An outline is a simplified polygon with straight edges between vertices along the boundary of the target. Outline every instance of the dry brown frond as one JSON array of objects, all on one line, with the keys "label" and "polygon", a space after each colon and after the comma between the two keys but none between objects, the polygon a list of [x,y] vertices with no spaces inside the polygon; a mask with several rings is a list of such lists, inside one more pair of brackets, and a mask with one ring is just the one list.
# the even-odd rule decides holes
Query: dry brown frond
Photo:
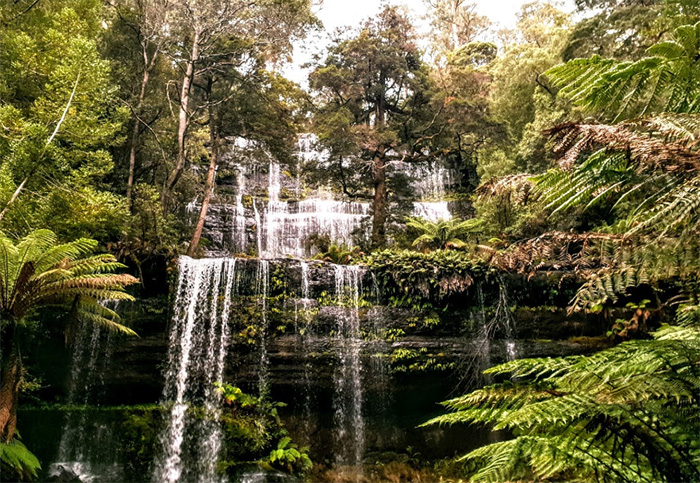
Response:
[{"label": "dry brown frond", "polygon": [[525,204],[534,195],[533,190],[534,185],[529,174],[515,174],[499,177],[495,177],[481,185],[476,191],[478,198],[483,199],[491,198],[501,196],[510,196],[512,203],[519,204]]},{"label": "dry brown frond", "polygon": [[576,271],[604,265],[609,255],[609,249],[611,245],[617,246],[623,242],[623,237],[619,235],[599,233],[587,233],[549,232],[534,238],[515,243],[492,257],[491,264],[502,270],[532,275],[537,271],[556,271],[561,270]]},{"label": "dry brown frond", "polygon": [[556,126],[543,133],[558,140],[553,151],[560,157],[559,166],[566,171],[572,169],[581,153],[586,150],[600,148],[607,148],[611,150],[626,152],[630,160],[638,164],[641,169],[651,168],[667,172],[696,171],[700,170],[700,153],[692,150],[687,142],[680,141],[672,142],[668,139],[661,139],[646,133],[635,132],[633,127],[640,124],[624,123],[615,125],[566,123]]}]

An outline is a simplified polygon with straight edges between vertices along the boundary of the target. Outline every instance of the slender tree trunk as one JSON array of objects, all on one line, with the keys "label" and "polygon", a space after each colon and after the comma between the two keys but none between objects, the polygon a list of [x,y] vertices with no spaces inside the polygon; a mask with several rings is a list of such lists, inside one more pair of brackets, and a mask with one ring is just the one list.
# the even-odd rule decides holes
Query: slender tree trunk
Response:
[{"label": "slender tree trunk", "polygon": [[139,123],[138,114],[143,104],[147,85],[149,81],[150,72],[155,63],[155,59],[159,52],[154,52],[152,59],[148,61],[148,53],[145,47],[143,48],[144,66],[144,70],[141,83],[141,87],[137,103],[133,111],[134,122],[131,139],[131,143],[129,157],[129,170],[126,197],[127,208],[130,212],[132,204],[132,192],[134,180],[135,165],[137,144],[139,133]]},{"label": "slender tree trunk", "polygon": [[373,215],[372,238],[372,248],[381,248],[385,243],[386,206],[386,168],[383,157],[383,152],[378,152],[373,159],[372,170],[374,181]]},{"label": "slender tree trunk", "polygon": [[53,141],[59,131],[61,126],[65,120],[76,93],[80,77],[80,73],[78,73],[70,97],[62,114],[54,130],[42,150],[39,154],[32,168],[22,181],[0,213],[0,221],[2,220],[11,206],[19,196],[29,179],[38,169],[44,154],[47,148]]},{"label": "slender tree trunk", "polygon": [[2,386],[0,386],[0,442],[8,442],[14,437],[17,423],[17,408],[20,382],[22,371],[21,360],[17,345],[13,335],[14,331],[14,326],[8,329],[6,350],[9,352],[3,362],[2,369]]},{"label": "slender tree trunk", "polygon": [[195,230],[188,249],[187,256],[193,256],[196,252],[197,248],[200,241],[211,197],[214,187],[216,171],[218,161],[219,139],[218,129],[214,111],[214,108],[210,108],[210,128],[211,150],[210,163],[208,171],[203,200]]},{"label": "slender tree trunk", "polygon": [[190,88],[193,80],[196,62],[199,60],[199,53],[200,31],[195,31],[190,59],[188,61],[186,67],[186,71],[182,81],[178,125],[178,155],[177,164],[166,180],[162,195],[163,208],[165,209],[170,193],[178,180],[184,168],[186,160],[186,133],[189,122],[189,117],[188,108],[190,93]]},{"label": "slender tree trunk", "polygon": [[[374,189],[373,210],[372,242],[371,244],[373,249],[379,248],[385,245],[386,203],[386,166],[384,162],[384,155],[387,150],[383,147],[379,147],[375,153],[372,163],[372,169]],[[386,122],[386,116],[385,99],[382,93],[377,100],[376,109],[375,129],[380,133],[384,129]],[[383,73],[380,76],[380,83],[384,86],[385,80]]]}]

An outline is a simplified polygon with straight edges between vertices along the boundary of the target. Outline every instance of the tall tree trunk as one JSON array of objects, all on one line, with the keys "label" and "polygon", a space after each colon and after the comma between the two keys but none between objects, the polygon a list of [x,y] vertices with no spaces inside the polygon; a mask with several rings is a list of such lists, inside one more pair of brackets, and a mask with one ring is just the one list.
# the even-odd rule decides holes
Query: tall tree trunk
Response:
[{"label": "tall tree trunk", "polygon": [[61,126],[65,120],[76,93],[80,77],[80,73],[78,73],[72,92],[61,117],[51,135],[48,139],[44,147],[37,157],[33,166],[17,188],[3,209],[0,213],[0,221],[2,220],[11,206],[16,200],[28,181],[39,168],[44,154],[47,148],[53,141],[59,131]]},{"label": "tall tree trunk", "polygon": [[[385,245],[386,203],[386,166],[384,162],[384,155],[386,152],[386,148],[380,146],[375,153],[372,163],[372,169],[374,189],[373,210],[372,242],[371,244],[373,249],[379,248]],[[376,110],[375,129],[380,135],[386,125],[386,110],[384,93],[382,92],[378,97],[376,105]],[[380,74],[380,84],[385,85],[385,77],[383,73]]]},{"label": "tall tree trunk", "polygon": [[219,140],[219,136],[214,107],[210,107],[210,126],[211,152],[210,161],[201,209],[194,233],[187,252],[187,256],[194,256],[200,241],[211,197],[214,187],[216,171],[218,160]]},{"label": "tall tree trunk", "polygon": [[200,32],[196,29],[193,41],[190,59],[188,60],[185,73],[182,82],[178,123],[178,157],[176,166],[170,174],[165,183],[162,195],[163,208],[165,209],[171,192],[179,178],[184,168],[186,160],[186,133],[189,122],[189,115],[188,108],[190,93],[190,88],[193,80],[196,62],[199,60],[199,52]]},{"label": "tall tree trunk", "polygon": [[132,192],[134,180],[135,163],[137,144],[139,133],[139,121],[138,114],[143,104],[147,85],[148,84],[151,70],[155,64],[155,59],[159,51],[154,52],[153,56],[149,62],[147,49],[143,46],[144,70],[142,78],[140,91],[137,103],[133,111],[133,122],[134,122],[131,139],[131,143],[129,157],[129,170],[126,197],[127,209],[131,212],[132,200]]},{"label": "tall tree trunk", "polygon": [[383,151],[375,154],[372,165],[372,170],[374,181],[373,216],[372,237],[372,248],[376,249],[382,247],[385,243],[386,206],[386,168],[383,157]]},{"label": "tall tree trunk", "polygon": [[5,348],[8,352],[2,366],[2,386],[0,386],[0,442],[8,442],[14,437],[17,423],[17,409],[19,390],[22,372],[21,360],[18,348],[13,336],[14,332],[14,327],[9,327],[7,337],[7,344]]}]

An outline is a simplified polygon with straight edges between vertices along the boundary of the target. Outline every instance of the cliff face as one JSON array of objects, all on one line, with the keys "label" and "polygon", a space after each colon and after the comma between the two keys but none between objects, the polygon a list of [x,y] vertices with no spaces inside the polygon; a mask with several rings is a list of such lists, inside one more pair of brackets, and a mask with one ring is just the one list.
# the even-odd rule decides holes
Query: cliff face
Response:
[{"label": "cliff face", "polygon": [[[507,359],[506,343],[515,343],[519,357],[576,353],[587,349],[581,342],[569,342],[570,338],[601,335],[605,323],[598,317],[584,314],[566,315],[564,306],[553,306],[551,298],[543,301],[548,305],[537,305],[551,282],[546,276],[525,282],[519,276],[508,279],[506,289],[513,304],[511,315],[514,326],[513,340],[509,341],[504,333],[497,330],[488,342],[488,354],[484,354],[481,330],[497,317],[496,306],[499,287],[494,283],[484,283],[484,305],[480,306],[473,290],[465,294],[462,306],[442,311],[416,311],[406,308],[382,305],[376,294],[371,272],[364,271],[360,282],[361,301],[357,310],[363,340],[361,354],[367,378],[372,379],[371,368],[381,365],[385,374],[381,379],[385,385],[403,384],[415,374],[433,373],[445,378],[478,356],[492,364]],[[253,387],[256,382],[260,343],[258,331],[263,319],[262,299],[266,298],[266,347],[269,354],[270,378],[273,388],[299,385],[302,380],[321,387],[330,385],[335,357],[334,345],[337,340],[338,321],[355,309],[335,297],[336,275],[334,265],[315,261],[306,262],[306,276],[298,259],[277,259],[269,261],[269,292],[265,295],[255,291],[260,262],[256,259],[237,259],[236,264],[238,287],[229,318],[231,338],[225,369],[226,380]],[[139,338],[121,338],[113,343],[109,364],[102,378],[109,404],[136,404],[157,402],[162,394],[163,373],[168,351],[172,296],[142,300],[120,309],[126,322],[137,329]],[[307,280],[305,298],[301,293],[305,276]],[[563,301],[569,296],[565,293],[556,296]]]}]

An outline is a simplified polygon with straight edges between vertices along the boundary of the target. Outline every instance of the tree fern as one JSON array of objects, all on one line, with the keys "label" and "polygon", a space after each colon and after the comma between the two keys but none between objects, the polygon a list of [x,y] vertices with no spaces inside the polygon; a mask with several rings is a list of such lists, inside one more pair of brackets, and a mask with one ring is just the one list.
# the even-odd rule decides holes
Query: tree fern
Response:
[{"label": "tree fern", "polygon": [[468,234],[478,233],[484,221],[476,219],[470,219],[463,221],[458,219],[448,220],[439,220],[435,222],[418,218],[409,218],[406,223],[407,226],[417,231],[419,235],[413,242],[414,247],[430,249],[438,249],[461,248],[467,245],[464,239]]},{"label": "tree fern", "polygon": [[593,112],[601,112],[611,121],[658,113],[697,113],[700,108],[700,85],[696,82],[700,75],[700,65],[696,62],[700,48],[700,24],[677,27],[670,40],[655,44],[648,51],[649,56],[634,62],[622,62],[594,57],[587,59],[577,59],[555,67],[545,73],[554,86],[560,88],[560,94]]},{"label": "tree fern", "polygon": [[477,465],[472,481],[548,480],[632,482],[697,481],[700,477],[700,445],[696,439],[700,427],[700,369],[700,311],[697,306],[685,306],[678,309],[678,326],[666,326],[656,333],[653,340],[631,341],[590,356],[512,361],[486,371],[495,376],[511,376],[514,382],[499,383],[444,403],[451,412],[425,424],[479,423],[509,430],[514,435],[513,439],[480,448],[463,457]]},{"label": "tree fern", "polygon": [[[15,242],[0,232],[0,321],[2,360],[2,384],[0,388],[0,460],[5,474],[13,474],[22,479],[34,477],[39,466],[37,461],[15,437],[17,418],[17,402],[23,374],[23,364],[17,333],[26,329],[25,320],[40,308],[50,306],[60,307],[71,316],[69,320],[93,323],[124,334],[134,335],[133,330],[119,323],[118,314],[99,303],[106,300],[132,300],[131,296],[124,291],[124,287],[138,281],[130,275],[113,273],[124,267],[111,255],[93,255],[98,246],[96,240],[80,239],[67,243],[59,243],[55,234],[47,230],[38,230]],[[72,323],[65,327],[67,339],[70,339]]]},{"label": "tree fern", "polygon": [[21,320],[32,310],[43,305],[52,304],[72,306],[76,317],[90,320],[113,330],[133,335],[133,330],[118,323],[118,318],[114,312],[101,306],[97,302],[101,300],[132,300],[131,296],[124,292],[123,287],[136,282],[135,278],[129,275],[111,273],[125,267],[109,254],[92,255],[98,246],[95,240],[81,239],[60,245],[55,234],[47,230],[37,230],[15,244],[12,240],[0,233],[0,311],[7,318]]}]

